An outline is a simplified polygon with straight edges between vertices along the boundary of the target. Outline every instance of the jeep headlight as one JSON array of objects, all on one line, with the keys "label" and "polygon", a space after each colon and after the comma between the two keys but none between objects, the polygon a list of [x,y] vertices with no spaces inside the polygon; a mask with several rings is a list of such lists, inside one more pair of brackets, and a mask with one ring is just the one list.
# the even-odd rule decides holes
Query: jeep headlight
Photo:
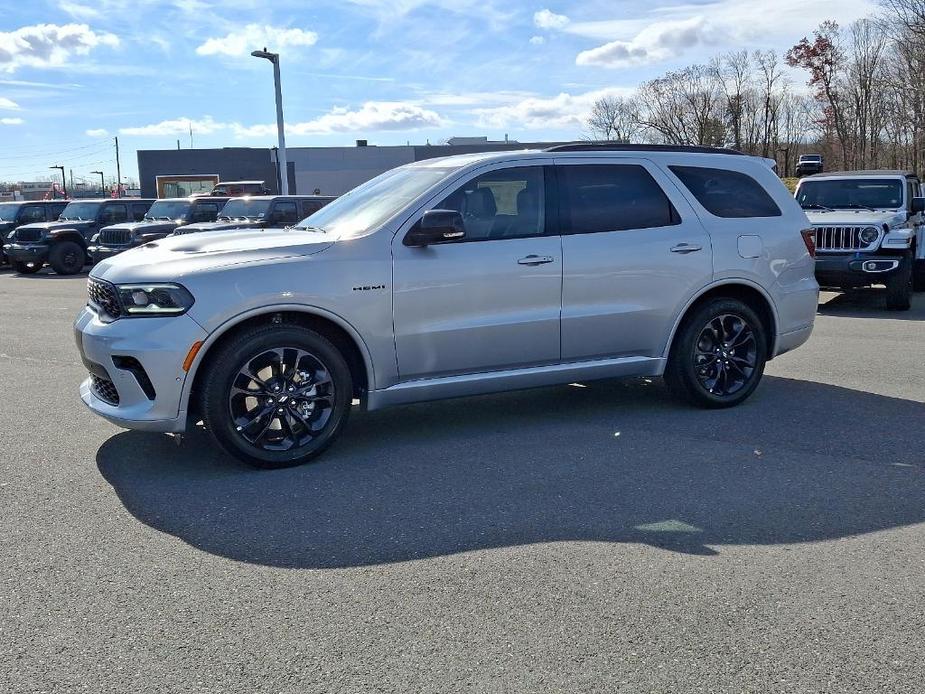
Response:
[{"label": "jeep headlight", "polygon": [[874,243],[879,238],[880,232],[878,228],[874,227],[866,227],[860,231],[860,239],[863,244],[868,245]]},{"label": "jeep headlight", "polygon": [[179,315],[186,312],[194,303],[194,299],[187,289],[177,284],[124,284],[117,286],[120,301],[126,313],[131,316],[158,316]]}]

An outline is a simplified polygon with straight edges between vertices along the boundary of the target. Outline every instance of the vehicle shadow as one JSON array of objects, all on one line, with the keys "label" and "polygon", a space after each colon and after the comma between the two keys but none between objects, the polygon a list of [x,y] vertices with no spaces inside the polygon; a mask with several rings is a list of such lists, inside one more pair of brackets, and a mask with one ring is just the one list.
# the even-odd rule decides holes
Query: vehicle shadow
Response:
[{"label": "vehicle shadow", "polygon": [[897,320],[925,320],[925,293],[917,293],[913,295],[912,306],[909,311],[891,311],[886,309],[885,289],[871,288],[863,288],[840,293],[820,304],[818,310],[821,315],[857,318],[883,318]]},{"label": "vehicle shadow", "polygon": [[254,471],[219,453],[204,434],[193,435],[179,448],[163,435],[128,432],[113,436],[97,451],[98,468],[136,519],[207,552],[241,561],[282,567],[319,568],[361,566],[447,555],[471,550],[567,540],[647,544],[678,552],[712,555],[723,545],[794,543],[827,540],[925,521],[925,427],[902,424],[925,421],[925,404],[802,381],[768,377],[750,401],[733,410],[705,411],[675,405],[659,381],[608,381],[441,402],[356,415],[342,438],[317,464],[279,471]]}]

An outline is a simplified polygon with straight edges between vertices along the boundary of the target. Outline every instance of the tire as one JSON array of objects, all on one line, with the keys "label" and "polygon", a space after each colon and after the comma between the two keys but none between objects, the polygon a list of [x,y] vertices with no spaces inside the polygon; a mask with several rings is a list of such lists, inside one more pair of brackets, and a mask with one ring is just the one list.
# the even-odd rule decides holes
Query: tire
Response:
[{"label": "tire", "polygon": [[353,393],[351,372],[343,355],[331,342],[313,330],[294,324],[260,325],[245,331],[219,347],[205,364],[201,403],[204,423],[216,441],[226,452],[256,468],[273,469],[301,465],[317,457],[334,441],[344,428],[351,408]]},{"label": "tire", "polygon": [[913,290],[917,292],[925,292],[925,260],[915,260],[913,268]]},{"label": "tire", "polygon": [[19,261],[15,261],[11,264],[13,268],[18,274],[29,275],[38,273],[42,268],[43,264],[41,262],[29,263]]},{"label": "tire", "polygon": [[[711,299],[693,310],[683,321],[674,339],[665,372],[665,380],[670,390],[676,397],[699,407],[717,409],[738,405],[750,396],[761,380],[767,358],[767,328],[754,310],[739,300],[727,298]],[[723,339],[717,342],[718,333]],[[724,353],[728,360],[721,358]]]},{"label": "tire", "polygon": [[899,268],[886,279],[886,305],[888,310],[895,311],[902,311],[911,309],[911,300],[913,292],[913,261],[911,256],[904,259]]},{"label": "tire", "polygon": [[82,246],[73,241],[63,241],[54,245],[51,250],[49,257],[49,263],[56,273],[60,275],[71,275],[79,273],[83,268],[86,263],[86,254]]}]

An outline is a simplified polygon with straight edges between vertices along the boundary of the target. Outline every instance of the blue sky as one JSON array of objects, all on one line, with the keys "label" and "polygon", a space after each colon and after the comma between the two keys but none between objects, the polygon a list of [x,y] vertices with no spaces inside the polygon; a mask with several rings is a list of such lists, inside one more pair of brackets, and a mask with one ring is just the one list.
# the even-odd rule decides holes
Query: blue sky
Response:
[{"label": "blue sky", "polygon": [[523,141],[579,138],[589,106],[601,95],[629,93],[640,81],[734,48],[785,50],[826,18],[845,24],[876,10],[874,0],[690,0],[686,2],[597,0],[526,3],[515,0],[345,0],[312,2],[281,0],[266,4],[237,0],[34,0],[7,4],[0,19],[0,180],[31,180],[59,163],[74,170],[75,178],[88,177],[91,170],[115,171],[111,137],[119,135],[124,173],[136,174],[136,149],[188,147],[190,124],[195,147],[272,146],[276,139],[270,63],[250,57],[250,51],[264,46],[281,54],[288,145],[344,145],[362,137],[375,144],[433,143],[454,135],[505,136]]}]

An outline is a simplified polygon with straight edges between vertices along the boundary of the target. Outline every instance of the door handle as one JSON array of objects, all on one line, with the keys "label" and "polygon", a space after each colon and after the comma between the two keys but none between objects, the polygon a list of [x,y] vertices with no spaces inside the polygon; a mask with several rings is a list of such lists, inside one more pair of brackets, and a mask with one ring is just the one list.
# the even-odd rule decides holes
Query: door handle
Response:
[{"label": "door handle", "polygon": [[535,266],[554,262],[555,259],[551,256],[528,255],[528,256],[519,259],[516,263],[523,265]]},{"label": "door handle", "polygon": [[702,250],[702,246],[700,245],[684,243],[681,243],[673,247],[669,250],[674,253],[687,254],[695,252]]}]

